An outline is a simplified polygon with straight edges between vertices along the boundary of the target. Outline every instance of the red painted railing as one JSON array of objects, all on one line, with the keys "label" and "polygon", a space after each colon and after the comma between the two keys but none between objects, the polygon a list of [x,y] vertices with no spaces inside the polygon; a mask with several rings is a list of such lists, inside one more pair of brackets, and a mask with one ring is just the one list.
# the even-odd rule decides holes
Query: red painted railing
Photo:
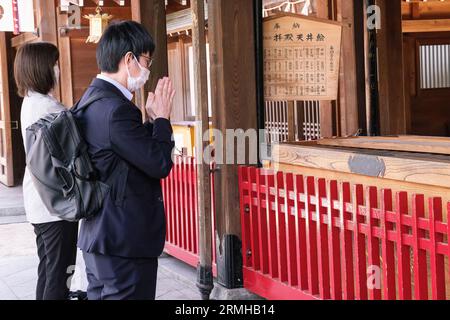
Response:
[{"label": "red painted railing", "polygon": [[271,173],[261,169],[242,167],[239,171],[245,286],[248,290],[269,299],[397,300],[441,300],[450,298],[450,271],[449,267],[450,245],[450,205],[444,210],[441,197],[426,199],[421,195],[409,195],[405,192],[394,193],[390,190],[379,190],[375,187],[366,187],[319,178],[281,173]]},{"label": "red painted railing", "polygon": [[[167,225],[167,232],[165,252],[170,255],[196,268],[199,261],[199,252],[198,239],[199,235],[197,205],[198,201],[197,196],[197,171],[195,163],[195,159],[191,157],[177,156],[175,159],[174,167],[169,177],[162,182],[164,200],[165,202]],[[212,214],[213,227],[215,225],[214,192],[213,193],[214,178],[211,174]],[[213,263],[214,274],[216,275],[216,263],[215,238],[215,228],[213,228]]]}]

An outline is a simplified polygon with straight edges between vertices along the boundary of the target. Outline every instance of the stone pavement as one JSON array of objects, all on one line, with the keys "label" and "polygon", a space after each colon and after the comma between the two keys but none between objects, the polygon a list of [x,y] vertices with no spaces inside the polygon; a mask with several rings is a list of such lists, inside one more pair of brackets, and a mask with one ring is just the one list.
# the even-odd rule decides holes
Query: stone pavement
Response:
[{"label": "stone pavement", "polygon": [[[38,260],[36,252],[33,228],[27,223],[0,224],[0,300],[34,300],[37,277],[37,270]],[[170,269],[171,265],[181,263],[167,256],[163,256],[160,260],[160,265],[158,277],[157,296],[157,300],[199,300],[200,296],[197,291],[194,285],[174,275]],[[78,259],[76,271],[72,283],[72,290],[85,290],[86,284],[82,259]]]},{"label": "stone pavement", "polygon": [[10,188],[6,187],[0,183],[0,218],[7,217],[24,215],[25,213],[23,202],[22,187]]},{"label": "stone pavement", "polygon": [[[35,236],[32,226],[27,223],[24,214],[22,191],[21,187],[15,188],[6,188],[0,182],[0,300],[34,300],[37,277],[38,260],[36,251]],[[159,269],[157,291],[157,300],[200,300],[200,295],[196,286],[197,273],[195,269],[171,257],[164,255],[159,259]],[[260,297],[253,295],[243,289],[227,290],[215,283],[215,288],[210,297],[215,300],[260,300]],[[86,290],[87,284],[85,273],[85,268],[81,253],[79,252],[74,275],[72,281],[72,290]]]}]

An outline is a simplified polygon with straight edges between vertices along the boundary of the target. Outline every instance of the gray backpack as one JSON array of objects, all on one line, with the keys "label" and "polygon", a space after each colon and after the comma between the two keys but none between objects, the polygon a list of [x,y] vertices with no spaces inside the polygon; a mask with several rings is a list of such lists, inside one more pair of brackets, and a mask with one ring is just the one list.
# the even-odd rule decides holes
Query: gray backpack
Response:
[{"label": "gray backpack", "polygon": [[86,109],[93,103],[106,97],[100,94],[89,99],[82,105],[77,104],[71,111],[64,111],[58,114],[51,114],[41,119],[26,130],[27,144],[26,148],[27,160],[27,166],[35,186],[44,204],[49,211],[51,215],[66,221],[74,222],[84,219],[89,219],[96,215],[100,210],[111,185],[119,174],[119,170],[112,174],[106,183],[101,182],[96,171],[91,162],[88,152],[88,147],[81,134],[74,115]]}]

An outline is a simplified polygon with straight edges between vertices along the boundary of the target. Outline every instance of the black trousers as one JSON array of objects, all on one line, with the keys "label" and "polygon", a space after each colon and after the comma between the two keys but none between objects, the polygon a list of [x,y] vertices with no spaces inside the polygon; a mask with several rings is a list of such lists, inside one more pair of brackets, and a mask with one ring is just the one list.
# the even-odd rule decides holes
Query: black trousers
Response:
[{"label": "black trousers", "polygon": [[38,276],[38,282],[36,292],[36,300],[67,300],[70,292],[70,281],[75,269],[77,251],[78,223],[74,223],[63,221],[50,223],[33,225],[35,233],[39,259]]},{"label": "black trousers", "polygon": [[93,254],[83,252],[83,256],[86,264],[86,271],[89,284],[88,289],[88,300],[155,300],[157,278],[158,258],[140,259],[131,259]]}]

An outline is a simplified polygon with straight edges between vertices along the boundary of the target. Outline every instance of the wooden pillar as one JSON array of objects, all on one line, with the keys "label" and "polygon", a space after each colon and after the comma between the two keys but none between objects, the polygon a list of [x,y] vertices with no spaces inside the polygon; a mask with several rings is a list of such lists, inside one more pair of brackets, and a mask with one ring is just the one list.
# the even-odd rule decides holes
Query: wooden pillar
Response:
[{"label": "wooden pillar", "polygon": [[49,1],[38,1],[39,6],[37,9],[38,15],[39,29],[40,41],[49,42],[57,46],[58,44],[57,30],[56,9],[55,0],[51,0]]},{"label": "wooden pillar", "polygon": [[[60,54],[59,64],[61,72],[60,78],[61,96],[61,103],[67,107],[73,106],[74,102],[74,98],[73,81],[72,74],[71,43],[70,36],[64,35],[66,36],[61,35],[58,31],[58,39]],[[58,23],[58,27],[67,26],[68,22],[68,14],[63,12],[59,12],[57,18]]]},{"label": "wooden pillar", "polygon": [[9,87],[9,75],[10,71],[7,56],[7,41],[5,32],[0,32],[0,108],[0,182],[8,186],[14,186],[13,157],[12,134],[12,127],[13,127],[11,119]]},{"label": "wooden pillar", "polygon": [[376,3],[380,8],[381,20],[381,28],[378,32],[377,37],[379,60],[379,67],[380,119],[381,135],[407,134],[407,114],[405,101],[404,84],[403,38],[402,27],[401,1],[383,0],[377,0]]},{"label": "wooden pillar", "polygon": [[[328,138],[333,136],[333,106],[332,101],[320,101],[320,113],[321,135],[322,138]],[[315,6],[316,12],[316,16],[319,18],[328,19],[332,18],[330,16],[329,0],[316,0]]]},{"label": "wooden pillar", "polygon": [[[53,44],[58,47],[58,40],[57,17],[57,6],[56,4],[57,0],[51,0],[47,1],[37,1],[38,7],[36,8],[38,25],[39,41],[48,42]],[[57,88],[55,88],[54,93],[56,98],[61,102],[61,84],[58,84]]]},{"label": "wooden pillar", "polygon": [[132,19],[143,24],[146,29],[150,32],[156,44],[156,50],[153,55],[154,61],[151,72],[150,78],[143,91],[137,99],[137,104],[143,107],[145,104],[148,92],[153,92],[156,88],[159,79],[168,76],[167,34],[165,0],[131,0]]},{"label": "wooden pillar", "polygon": [[[200,290],[201,294],[203,300],[209,300],[210,295],[213,288],[212,259],[212,230],[211,207],[211,195],[210,164],[203,161],[202,152],[197,152],[198,195],[198,213],[200,262],[198,268],[198,281],[197,285]],[[194,72],[196,99],[196,121],[203,130],[209,130],[208,86],[207,67],[203,62],[207,60],[205,28],[205,13],[204,0],[191,0],[192,15],[193,19],[192,34],[192,40],[194,59]],[[195,144],[197,149],[206,150],[209,145],[209,141],[199,141]],[[203,132],[199,132],[198,136],[203,138]]]},{"label": "wooden pillar", "polygon": [[[209,30],[211,69],[213,116],[214,128],[225,134],[226,130],[239,128],[245,130],[257,128],[257,111],[255,41],[255,24],[254,1],[230,0],[209,0]],[[239,202],[238,179],[238,165],[221,165],[215,179],[217,240],[217,252],[219,276],[219,283],[227,287],[236,287],[242,284],[242,276],[238,275],[242,267],[242,257],[240,251],[241,228]],[[225,155],[227,150],[223,150]]]},{"label": "wooden pillar", "polygon": [[342,136],[352,135],[358,132],[359,126],[359,120],[357,98],[358,93],[357,90],[356,52],[354,26],[354,1],[361,1],[359,0],[336,0],[337,20],[343,24],[342,44],[341,61],[339,83],[340,86],[339,93],[340,134]]},{"label": "wooden pillar", "polygon": [[366,35],[367,31],[366,8],[364,1],[354,1],[354,22],[355,52],[356,74],[357,107],[358,113],[358,127],[361,131],[361,135],[367,135],[368,133],[367,103],[366,96],[366,85],[369,81],[366,75],[368,74],[366,68]]}]

